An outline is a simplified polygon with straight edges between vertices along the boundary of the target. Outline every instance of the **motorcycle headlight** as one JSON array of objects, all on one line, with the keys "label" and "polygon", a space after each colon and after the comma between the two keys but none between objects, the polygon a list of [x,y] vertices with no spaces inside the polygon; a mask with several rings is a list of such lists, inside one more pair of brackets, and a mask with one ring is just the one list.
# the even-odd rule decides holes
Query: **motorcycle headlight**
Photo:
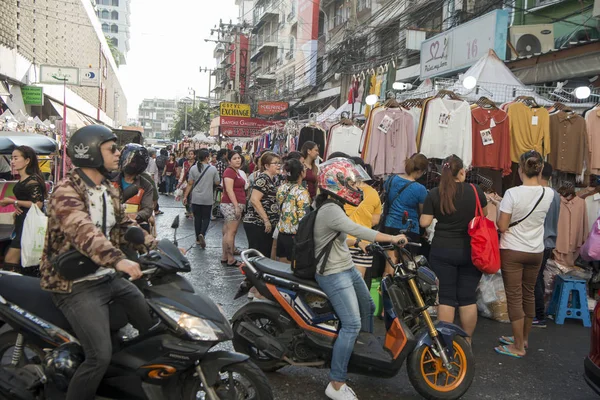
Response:
[{"label": "motorcycle headlight", "polygon": [[227,339],[227,335],[211,321],[196,317],[180,311],[170,308],[160,306],[161,310],[167,315],[194,340],[203,341],[219,341]]}]

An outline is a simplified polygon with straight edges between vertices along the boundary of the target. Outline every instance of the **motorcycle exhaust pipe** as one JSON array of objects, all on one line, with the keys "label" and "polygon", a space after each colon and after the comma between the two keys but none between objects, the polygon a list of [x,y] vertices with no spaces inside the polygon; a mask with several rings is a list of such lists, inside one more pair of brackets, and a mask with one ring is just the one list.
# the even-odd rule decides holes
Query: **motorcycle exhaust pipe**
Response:
[{"label": "motorcycle exhaust pipe", "polygon": [[241,322],[237,328],[236,333],[254,346],[260,351],[272,358],[280,360],[286,356],[286,348],[273,337],[251,323],[247,322]]}]

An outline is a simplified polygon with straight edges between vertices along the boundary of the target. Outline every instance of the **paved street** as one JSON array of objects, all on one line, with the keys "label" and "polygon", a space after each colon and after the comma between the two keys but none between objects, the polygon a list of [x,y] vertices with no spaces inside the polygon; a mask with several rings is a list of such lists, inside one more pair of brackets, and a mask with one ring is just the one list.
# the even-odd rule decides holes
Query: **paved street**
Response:
[{"label": "paved street", "polygon": [[[590,330],[575,322],[559,326],[550,323],[547,329],[535,329],[530,339],[530,349],[525,359],[515,359],[498,355],[493,351],[498,336],[510,334],[510,326],[482,318],[478,324],[473,346],[477,362],[477,370],[474,382],[464,399],[478,400],[485,399],[564,399],[581,400],[598,398],[587,386],[583,378],[583,359],[588,351]],[[219,263],[221,248],[221,220],[212,223],[207,236],[207,250],[193,247],[189,252],[193,270],[188,277],[199,291],[207,293],[226,310],[229,317],[247,300],[243,299],[233,300],[233,296],[242,277],[238,270],[224,267]],[[268,375],[277,399],[326,399],[324,394],[328,370],[288,367]],[[410,385],[404,367],[395,378],[387,380],[351,375],[349,383],[361,399],[417,399],[421,398]],[[181,225],[178,235],[181,247],[190,247],[194,242],[193,221],[184,219],[184,211],[180,204],[176,204],[172,197],[161,196],[161,209],[166,213],[158,218],[159,237],[172,237],[171,222],[176,215],[180,215]],[[237,238],[237,246],[244,249],[247,245],[242,227]]]}]

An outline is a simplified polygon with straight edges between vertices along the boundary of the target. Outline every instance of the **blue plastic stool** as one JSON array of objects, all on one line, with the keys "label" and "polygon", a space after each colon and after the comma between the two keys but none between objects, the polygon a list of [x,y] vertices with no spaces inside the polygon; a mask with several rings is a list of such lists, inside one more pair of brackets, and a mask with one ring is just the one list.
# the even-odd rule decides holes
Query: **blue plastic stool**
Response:
[{"label": "blue plastic stool", "polygon": [[565,275],[556,275],[555,286],[551,301],[548,308],[547,315],[555,315],[555,324],[563,324],[566,318],[578,319],[582,320],[585,327],[591,327],[591,320],[587,302],[586,287],[586,282],[583,280],[575,279]]}]

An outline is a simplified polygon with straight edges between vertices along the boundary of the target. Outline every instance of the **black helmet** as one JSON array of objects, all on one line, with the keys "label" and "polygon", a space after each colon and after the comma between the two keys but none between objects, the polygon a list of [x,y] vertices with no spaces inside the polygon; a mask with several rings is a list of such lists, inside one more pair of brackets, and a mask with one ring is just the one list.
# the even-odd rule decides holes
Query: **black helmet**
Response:
[{"label": "black helmet", "polygon": [[130,175],[138,175],[145,171],[149,162],[149,155],[146,148],[138,144],[131,143],[126,145],[122,150],[119,162],[119,169],[124,173]]},{"label": "black helmet", "polygon": [[75,342],[69,342],[61,345],[47,354],[44,360],[44,371],[47,378],[53,382],[59,390],[66,391],[72,378],[76,371],[85,359],[85,355],[81,346]]},{"label": "black helmet", "polygon": [[117,141],[117,136],[108,128],[101,125],[90,125],[79,129],[72,135],[69,141],[67,149],[68,154],[74,166],[82,168],[89,168],[104,169],[104,162],[101,150],[101,145],[106,142],[111,141]]}]

